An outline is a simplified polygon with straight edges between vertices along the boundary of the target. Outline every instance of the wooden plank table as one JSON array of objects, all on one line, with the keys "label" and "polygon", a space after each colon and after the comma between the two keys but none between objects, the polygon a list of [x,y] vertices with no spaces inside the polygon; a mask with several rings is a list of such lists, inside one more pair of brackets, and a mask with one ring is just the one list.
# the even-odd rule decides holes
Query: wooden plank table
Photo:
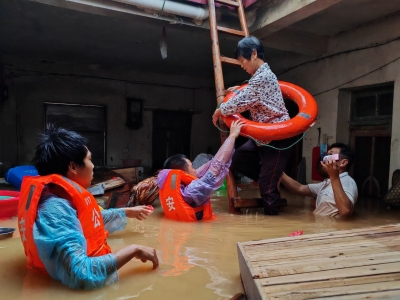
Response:
[{"label": "wooden plank table", "polygon": [[333,232],[263,240],[238,243],[238,252],[240,272],[245,291],[248,300],[259,299],[383,299],[400,299],[400,224]]}]

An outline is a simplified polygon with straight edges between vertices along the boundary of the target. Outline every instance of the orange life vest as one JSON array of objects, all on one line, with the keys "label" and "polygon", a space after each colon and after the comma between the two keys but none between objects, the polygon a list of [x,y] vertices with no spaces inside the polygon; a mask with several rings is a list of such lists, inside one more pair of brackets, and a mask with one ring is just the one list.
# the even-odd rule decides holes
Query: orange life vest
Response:
[{"label": "orange life vest", "polygon": [[21,238],[27,258],[27,268],[44,273],[48,273],[47,272],[38,254],[37,248],[33,236],[33,226],[36,220],[38,204],[43,190],[47,184],[53,183],[55,186],[50,187],[50,191],[54,191],[55,194],[70,201],[76,210],[87,244],[87,249],[86,254],[91,257],[105,255],[111,252],[111,248],[107,244],[106,239],[108,232],[104,229],[104,225],[101,213],[96,201],[92,194],[78,184],[62,176],[53,174],[53,175],[44,176],[24,177],[21,187],[20,199],[18,210],[18,224]]},{"label": "orange life vest", "polygon": [[186,185],[190,185],[191,181],[197,179],[181,170],[170,170],[166,180],[163,187],[159,191],[159,197],[164,213],[164,215],[168,218],[180,221],[189,221],[187,222],[197,221],[196,212],[203,211],[203,216],[202,220],[211,220],[215,218],[212,212],[211,203],[209,199],[204,205],[194,208],[187,204],[182,197],[180,188],[181,182]]}]

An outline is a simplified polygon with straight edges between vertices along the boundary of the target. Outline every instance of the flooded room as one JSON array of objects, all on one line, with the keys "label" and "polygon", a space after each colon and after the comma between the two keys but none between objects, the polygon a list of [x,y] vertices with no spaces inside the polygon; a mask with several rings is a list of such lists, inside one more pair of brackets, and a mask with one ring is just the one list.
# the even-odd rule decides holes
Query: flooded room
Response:
[{"label": "flooded room", "polygon": [[3,299],[190,299],[241,300],[264,299],[396,299],[400,297],[400,251],[400,0],[1,0],[0,5],[0,278]]}]

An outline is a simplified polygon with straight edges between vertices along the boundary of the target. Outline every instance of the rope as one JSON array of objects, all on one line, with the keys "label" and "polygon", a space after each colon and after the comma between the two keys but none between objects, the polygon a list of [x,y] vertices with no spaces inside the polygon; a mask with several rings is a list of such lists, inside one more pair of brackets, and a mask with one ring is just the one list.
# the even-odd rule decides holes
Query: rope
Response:
[{"label": "rope", "polygon": [[[306,134],[307,134],[310,129],[310,128],[306,130],[300,138],[291,145],[287,147],[283,148],[278,148],[268,144],[262,143],[259,142],[259,141],[248,135],[242,134],[241,135],[249,138],[256,142],[258,145],[263,146],[269,147],[276,150],[281,151],[289,149],[302,140]],[[221,129],[217,124],[217,128],[222,132],[231,132]]]},{"label": "rope", "polygon": [[164,0],[162,7],[160,12],[162,12],[164,8],[166,0]]}]

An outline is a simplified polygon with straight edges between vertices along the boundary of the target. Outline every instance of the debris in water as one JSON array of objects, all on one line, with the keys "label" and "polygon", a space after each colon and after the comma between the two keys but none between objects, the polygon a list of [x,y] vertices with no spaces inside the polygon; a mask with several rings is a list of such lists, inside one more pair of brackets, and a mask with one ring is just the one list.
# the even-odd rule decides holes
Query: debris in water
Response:
[{"label": "debris in water", "polygon": [[299,230],[299,231],[292,232],[289,236],[298,236],[303,234],[303,230]]}]

